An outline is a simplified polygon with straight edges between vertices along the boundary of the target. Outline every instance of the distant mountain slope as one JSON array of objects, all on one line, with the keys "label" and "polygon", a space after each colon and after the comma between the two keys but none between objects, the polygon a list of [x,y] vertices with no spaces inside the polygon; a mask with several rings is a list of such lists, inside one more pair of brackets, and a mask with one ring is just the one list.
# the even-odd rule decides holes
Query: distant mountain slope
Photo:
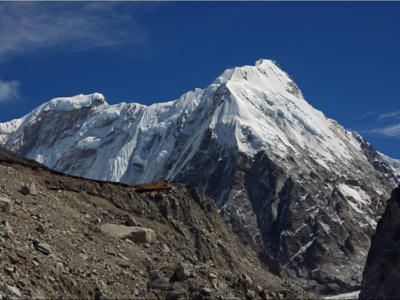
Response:
[{"label": "distant mountain slope", "polygon": [[357,133],[351,133],[306,102],[301,92],[290,76],[284,72],[276,62],[269,60],[258,60],[255,65],[226,70],[206,90],[196,89],[174,101],[147,106],[123,103],[110,106],[101,94],[54,99],[42,105],[22,119],[0,124],[1,143],[20,155],[34,159],[62,172],[95,179],[137,183],[164,179],[183,182],[196,187],[216,201],[225,220],[242,241],[261,251],[265,250],[280,260],[290,278],[305,288],[321,294],[332,294],[352,291],[360,287],[362,269],[369,246],[369,239],[383,210],[390,191],[400,181],[395,171],[376,150]]}]

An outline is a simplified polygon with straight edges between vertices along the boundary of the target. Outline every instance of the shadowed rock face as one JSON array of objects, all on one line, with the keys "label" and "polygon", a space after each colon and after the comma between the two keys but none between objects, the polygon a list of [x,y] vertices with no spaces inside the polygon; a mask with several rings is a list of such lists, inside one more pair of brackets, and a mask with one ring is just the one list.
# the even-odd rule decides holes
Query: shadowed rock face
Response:
[{"label": "shadowed rock face", "polygon": [[400,187],[393,190],[392,194],[382,218],[378,223],[375,235],[372,238],[371,247],[368,254],[366,265],[364,270],[361,291],[359,298],[362,299],[400,299]]},{"label": "shadowed rock face", "polygon": [[[222,149],[205,136],[200,146],[202,153],[194,156],[174,179],[196,187],[214,199],[220,199],[219,206],[224,220],[243,242],[260,251],[265,251],[280,262],[288,278],[305,289],[320,295],[332,295],[360,290],[363,269],[370,244],[370,238],[375,229],[376,222],[385,209],[385,204],[393,185],[374,165],[368,163],[360,150],[359,158],[355,157],[352,168],[339,161],[331,167],[341,171],[335,173],[317,165],[310,156],[297,157],[293,155],[285,157],[281,157],[269,151],[261,151],[252,157],[236,151]],[[368,155],[376,155],[376,150],[369,144]]]}]

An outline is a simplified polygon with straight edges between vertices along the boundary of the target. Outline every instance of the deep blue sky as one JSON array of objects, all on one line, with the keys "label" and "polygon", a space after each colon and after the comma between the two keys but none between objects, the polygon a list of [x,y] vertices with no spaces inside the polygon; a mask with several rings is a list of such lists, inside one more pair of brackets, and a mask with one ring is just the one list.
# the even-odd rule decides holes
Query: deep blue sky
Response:
[{"label": "deep blue sky", "polygon": [[276,60],[286,72],[293,76],[308,102],[347,129],[359,131],[377,150],[400,160],[400,99],[399,95],[400,63],[399,2],[163,2],[0,2],[0,123],[21,117],[39,105],[56,97],[101,92],[111,104],[126,102],[136,102],[149,105],[153,103],[173,100],[196,87],[205,88],[227,68],[252,64],[260,58]]}]

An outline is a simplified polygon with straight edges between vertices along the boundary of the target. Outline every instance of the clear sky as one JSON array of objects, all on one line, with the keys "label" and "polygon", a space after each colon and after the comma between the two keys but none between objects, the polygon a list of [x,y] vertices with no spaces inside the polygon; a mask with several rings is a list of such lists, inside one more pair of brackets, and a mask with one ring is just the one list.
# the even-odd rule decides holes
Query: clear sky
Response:
[{"label": "clear sky", "polygon": [[287,73],[292,75],[308,102],[347,129],[357,131],[379,151],[394,158],[400,159],[400,32],[400,2],[0,2],[0,123],[22,117],[41,104],[54,98],[81,94],[102,93],[110,104],[136,102],[147,105],[174,100],[193,88],[205,88],[226,69],[251,64],[261,58],[276,60]]}]

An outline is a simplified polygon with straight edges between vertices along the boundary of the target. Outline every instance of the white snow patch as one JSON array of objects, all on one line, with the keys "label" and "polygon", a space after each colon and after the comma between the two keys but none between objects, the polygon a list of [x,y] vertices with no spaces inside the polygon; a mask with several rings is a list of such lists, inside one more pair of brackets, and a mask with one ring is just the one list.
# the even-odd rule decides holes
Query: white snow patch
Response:
[{"label": "white snow patch", "polygon": [[316,206],[315,204],[313,207],[312,205],[312,207],[305,210],[305,211],[309,211],[314,209]]},{"label": "white snow patch", "polygon": [[324,223],[320,220],[318,222],[323,228],[326,233],[330,233],[331,229],[330,226]]},{"label": "white snow patch", "polygon": [[348,200],[349,205],[356,211],[361,214],[365,213],[357,206],[358,205],[354,203],[350,200]]},{"label": "white snow patch", "polygon": [[305,201],[309,194],[308,193],[306,194],[299,198],[301,199],[298,201]]},{"label": "white snow patch", "polygon": [[35,159],[37,162],[42,163],[43,163],[43,155],[42,154],[38,154]]},{"label": "white snow patch", "polygon": [[[344,184],[339,184],[338,188],[348,201],[348,202],[352,207],[353,209],[362,214],[363,212],[361,208],[363,205],[367,205],[367,206],[371,204],[371,201],[369,195],[359,187],[358,186],[352,187],[350,187]],[[353,203],[350,199],[347,199],[348,197],[352,197],[358,204]]]},{"label": "white snow patch", "polygon": [[333,296],[326,297],[323,299],[328,300],[336,300],[345,299],[358,299],[360,292],[361,291],[357,291],[353,292],[344,294],[340,294]]},{"label": "white snow patch", "polygon": [[365,220],[375,229],[376,229],[377,223],[375,220],[368,216],[365,216]]},{"label": "white snow patch", "polygon": [[310,247],[316,238],[315,236],[312,240],[305,245],[301,247],[299,251],[295,254],[294,255],[290,260],[290,261],[283,266],[283,268],[286,268],[294,258],[303,253]]},{"label": "white snow patch", "polygon": [[315,219],[316,216],[319,211],[319,208],[317,208],[314,212],[310,213],[310,217],[314,219]]},{"label": "white snow patch", "polygon": [[97,149],[101,142],[101,140],[102,139],[91,136],[89,136],[78,142],[77,147],[80,149]]},{"label": "white snow patch", "polygon": [[300,230],[306,226],[308,225],[303,223],[303,225],[296,230],[293,234],[294,237]]}]

